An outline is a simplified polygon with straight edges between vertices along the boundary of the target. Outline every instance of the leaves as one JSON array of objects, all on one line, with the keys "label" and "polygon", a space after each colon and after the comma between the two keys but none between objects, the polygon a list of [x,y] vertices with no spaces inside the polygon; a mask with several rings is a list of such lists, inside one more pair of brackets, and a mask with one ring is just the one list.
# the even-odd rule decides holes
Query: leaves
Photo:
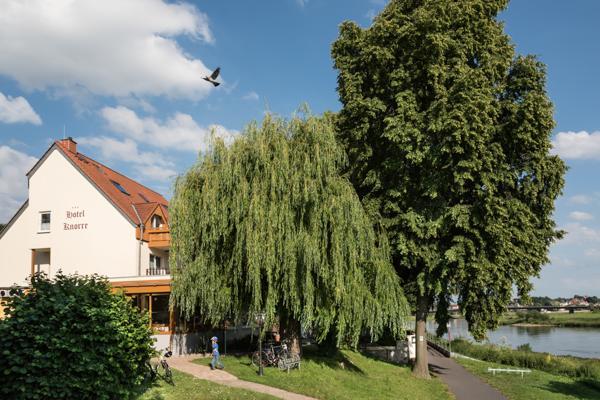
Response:
[{"label": "leaves", "polygon": [[267,325],[283,314],[301,322],[304,329],[312,329],[322,340],[334,326],[338,342],[346,341],[355,344],[365,328],[376,338],[386,327],[398,336],[408,309],[397,278],[390,264],[385,236],[376,234],[351,184],[339,174],[346,161],[346,154],[337,144],[330,115],[320,118],[308,115],[305,119],[297,116],[288,121],[267,115],[261,125],[250,124],[229,149],[219,139],[188,173],[178,179],[170,207],[172,234],[171,256],[177,265],[172,270],[173,283],[172,302],[187,317],[197,312],[208,322],[216,324],[227,316],[239,320],[254,312],[266,311]]},{"label": "leaves", "polygon": [[144,375],[144,363],[152,355],[152,342],[147,317],[140,314],[122,294],[112,294],[109,282],[97,276],[66,276],[59,273],[52,281],[42,274],[34,275],[31,281],[31,291],[9,298],[5,319],[0,320],[0,346],[4,371],[0,378],[0,397],[14,399],[123,399],[132,398]]},{"label": "leaves", "polygon": [[523,294],[531,289],[530,278],[537,275],[548,260],[548,246],[560,236],[552,219],[555,200],[562,190],[565,165],[558,157],[549,155],[551,133],[553,128],[552,105],[545,91],[545,66],[531,56],[515,56],[513,46],[496,16],[507,4],[507,0],[420,1],[396,0],[390,2],[369,28],[363,29],[351,22],[341,24],[339,37],[333,45],[332,54],[338,73],[338,90],[343,107],[336,121],[338,137],[350,157],[346,173],[371,215],[380,216],[388,236],[394,264],[406,287],[429,299],[429,305],[438,305],[437,319],[443,332],[447,315],[442,309],[456,296],[476,338],[482,338],[487,328],[493,328],[512,295],[513,287]]}]

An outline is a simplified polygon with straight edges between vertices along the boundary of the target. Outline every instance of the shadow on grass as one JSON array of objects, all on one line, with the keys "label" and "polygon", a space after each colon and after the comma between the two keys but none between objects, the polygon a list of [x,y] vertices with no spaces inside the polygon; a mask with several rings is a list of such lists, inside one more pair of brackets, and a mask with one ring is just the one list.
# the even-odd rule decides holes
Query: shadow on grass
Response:
[{"label": "shadow on grass", "polygon": [[[349,358],[345,356],[342,352],[338,351],[334,354],[330,355],[323,355],[319,353],[318,349],[309,348],[309,349],[304,348],[301,359],[301,364],[307,362],[313,363],[335,370],[344,370],[355,373],[362,374],[366,374],[363,370],[355,365]],[[258,367],[253,365],[250,359],[251,355],[247,356],[238,357],[241,365],[257,369],[258,374]],[[263,368],[272,368],[277,369],[277,366],[266,366]]]},{"label": "shadow on grass", "polygon": [[336,370],[346,370],[354,373],[365,374],[363,370],[354,364],[348,357],[338,350],[332,354],[324,354],[316,347],[307,347],[303,349],[302,360],[305,361],[310,361],[319,365],[327,367]]},{"label": "shadow on grass", "polygon": [[570,396],[574,396],[579,399],[588,400],[596,400],[600,398],[600,382],[589,380],[580,380],[568,383],[557,381],[550,381],[546,387],[549,391]]}]

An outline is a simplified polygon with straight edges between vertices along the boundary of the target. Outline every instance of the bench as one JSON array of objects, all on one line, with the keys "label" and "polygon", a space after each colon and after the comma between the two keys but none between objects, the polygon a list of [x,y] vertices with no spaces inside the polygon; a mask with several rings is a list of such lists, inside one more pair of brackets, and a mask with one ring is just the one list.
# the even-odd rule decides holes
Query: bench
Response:
[{"label": "bench", "polygon": [[492,372],[494,376],[497,372],[516,373],[520,373],[522,378],[523,378],[524,374],[527,373],[531,373],[531,370],[517,369],[513,369],[495,368],[488,368],[488,372]]}]

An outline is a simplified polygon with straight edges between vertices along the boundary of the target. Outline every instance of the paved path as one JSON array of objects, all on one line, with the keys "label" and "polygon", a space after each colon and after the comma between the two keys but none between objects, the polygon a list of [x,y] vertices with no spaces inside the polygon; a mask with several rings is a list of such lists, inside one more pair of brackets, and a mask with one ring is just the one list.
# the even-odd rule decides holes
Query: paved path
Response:
[{"label": "paved path", "polygon": [[450,392],[453,393],[457,400],[508,400],[499,391],[483,381],[468,371],[462,366],[450,358],[447,358],[432,348],[428,348],[430,371],[448,385]]},{"label": "paved path", "polygon": [[281,399],[292,400],[316,400],[314,398],[290,392],[280,389],[265,385],[238,379],[237,377],[222,370],[212,370],[207,366],[197,364],[190,362],[194,359],[199,358],[198,356],[181,356],[169,359],[169,365],[175,369],[192,375],[198,378],[214,382],[223,385],[267,394]]}]

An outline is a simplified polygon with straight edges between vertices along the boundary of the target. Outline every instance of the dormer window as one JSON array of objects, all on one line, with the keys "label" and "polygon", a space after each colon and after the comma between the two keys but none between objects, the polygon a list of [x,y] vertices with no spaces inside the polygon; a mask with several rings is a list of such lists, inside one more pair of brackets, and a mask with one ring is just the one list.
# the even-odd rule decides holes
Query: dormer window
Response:
[{"label": "dormer window", "polygon": [[161,216],[157,215],[153,215],[151,222],[152,229],[153,228],[159,228],[163,226],[163,220]]},{"label": "dormer window", "polygon": [[50,232],[51,224],[51,213],[50,211],[40,212],[40,232]]}]

